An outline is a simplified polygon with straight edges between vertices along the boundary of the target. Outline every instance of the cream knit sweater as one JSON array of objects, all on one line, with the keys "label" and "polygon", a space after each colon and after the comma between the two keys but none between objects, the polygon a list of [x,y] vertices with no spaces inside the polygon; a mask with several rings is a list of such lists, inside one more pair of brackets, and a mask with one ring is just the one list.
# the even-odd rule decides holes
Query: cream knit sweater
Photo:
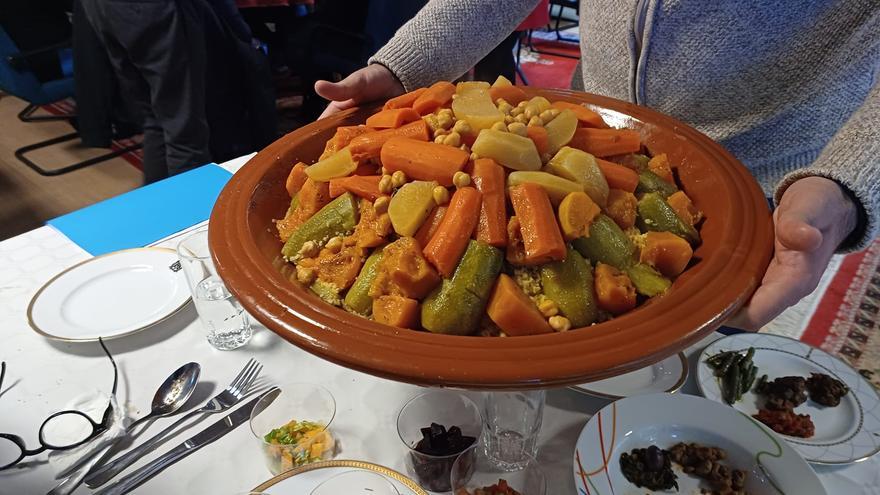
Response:
[{"label": "cream knit sweater", "polygon": [[[581,75],[575,74],[574,87],[647,106],[691,124],[726,147],[750,169],[767,193],[778,199],[790,183],[805,176],[824,176],[835,180],[847,189],[862,207],[858,228],[841,247],[844,251],[865,247],[880,231],[880,0],[824,0],[728,1],[706,0],[580,0]],[[511,32],[534,7],[537,0],[433,0],[403,28],[370,61],[388,66],[408,90],[461,76]]]}]

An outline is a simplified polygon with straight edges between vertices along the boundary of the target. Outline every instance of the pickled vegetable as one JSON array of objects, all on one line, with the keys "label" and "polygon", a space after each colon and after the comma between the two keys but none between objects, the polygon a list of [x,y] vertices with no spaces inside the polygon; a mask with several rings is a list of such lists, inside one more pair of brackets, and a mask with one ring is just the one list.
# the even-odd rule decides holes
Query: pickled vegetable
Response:
[{"label": "pickled vegetable", "polygon": [[695,228],[680,217],[664,199],[660,193],[649,193],[644,195],[638,204],[639,220],[643,230],[671,232],[683,238],[693,245],[700,242],[699,234]]},{"label": "pickled vegetable", "polygon": [[493,159],[501,165],[515,170],[536,171],[541,168],[542,162],[534,143],[531,139],[511,133],[490,129],[484,129],[479,134],[472,147],[473,152],[481,157]]},{"label": "pickled vegetable", "polygon": [[649,266],[643,263],[636,263],[625,270],[636,290],[640,294],[649,297],[653,297],[665,293],[671,285],[671,281]]},{"label": "pickled vegetable", "polygon": [[676,187],[651,171],[647,170],[639,173],[639,183],[636,189],[636,194],[657,193],[661,194],[665,199],[677,191]]},{"label": "pickled vegetable", "polygon": [[441,286],[423,301],[421,315],[421,323],[424,328],[434,333],[462,335],[473,334],[477,329],[484,312],[490,293],[503,264],[503,255],[500,250],[479,241],[471,240],[456,270],[450,279],[444,279]]},{"label": "pickled vegetable", "polygon": [[575,249],[568,248],[565,260],[544,264],[540,269],[542,286],[546,296],[557,304],[563,316],[569,319],[573,327],[583,327],[594,323],[597,317],[597,307],[593,295],[593,277],[590,265]]},{"label": "pickled vegetable", "polygon": [[607,202],[609,187],[606,180],[593,156],[585,152],[569,147],[562,147],[548,163],[546,167],[547,171],[564,178],[580,184],[585,192],[599,205],[604,207]]},{"label": "pickled vegetable", "polygon": [[316,181],[325,182],[335,178],[348,176],[357,168],[357,164],[354,160],[348,148],[346,147],[324,159],[306,168],[305,172],[308,177]]},{"label": "pickled vegetable", "polygon": [[563,110],[558,116],[544,126],[548,133],[548,152],[554,154],[562,147],[569,143],[574,135],[578,125],[578,120],[575,114],[570,110]]},{"label": "pickled vegetable", "polygon": [[624,269],[632,265],[635,261],[635,247],[630,239],[613,220],[604,214],[600,214],[593,222],[590,227],[590,236],[576,239],[573,243],[574,247],[585,257],[593,263],[601,262],[615,267],[619,269]]},{"label": "pickled vegetable", "polygon": [[379,266],[382,259],[382,249],[375,249],[365,261],[357,278],[348,291],[343,302],[346,309],[352,312],[365,316],[371,316],[373,299],[369,295],[369,289],[378,272]]},{"label": "pickled vegetable", "polygon": [[467,121],[475,132],[490,128],[493,124],[504,120],[504,115],[495,105],[490,97],[488,84],[482,85],[468,85],[468,83],[459,83],[456,98],[452,102],[452,109],[457,119]]},{"label": "pickled vegetable", "polygon": [[539,185],[545,190],[551,201],[555,205],[559,205],[564,198],[569,194],[575,192],[583,192],[582,187],[577,183],[546,172],[534,171],[517,171],[509,174],[508,179],[508,187],[513,187],[525,183],[530,183]]},{"label": "pickled vegetable", "polygon": [[356,199],[349,193],[345,193],[329,203],[303,223],[289,238],[282,249],[282,255],[291,260],[296,260],[300,257],[299,253],[306,242],[311,241],[321,246],[332,237],[344,234],[353,230],[358,222],[359,213]]},{"label": "pickled vegetable", "polygon": [[439,184],[435,182],[419,181],[414,181],[403,185],[392,198],[389,205],[388,212],[395,231],[402,236],[413,236],[425,220],[435,205],[433,197],[433,189]]}]

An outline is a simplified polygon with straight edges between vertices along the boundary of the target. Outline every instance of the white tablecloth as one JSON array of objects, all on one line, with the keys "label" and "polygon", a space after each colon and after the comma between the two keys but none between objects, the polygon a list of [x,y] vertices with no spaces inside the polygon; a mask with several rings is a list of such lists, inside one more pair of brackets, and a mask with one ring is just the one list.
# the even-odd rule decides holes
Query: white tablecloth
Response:
[{"label": "white tablecloth", "polygon": [[[264,363],[264,376],[276,383],[311,381],[325,384],[336,397],[338,411],[331,428],[342,444],[338,458],[368,460],[402,471],[405,449],[396,432],[396,415],[405,401],[423,390],[418,387],[385,380],[328,363],[291,345],[259,325],[250,344],[232,352],[215,351],[205,340],[203,331],[191,307],[170,320],[134,336],[107,342],[120,368],[119,398],[134,418],[147,413],[155,389],[173,369],[191,360],[202,365],[202,381],[192,405],[199,405],[224,387],[251,356]],[[90,256],[51,227],[43,227],[0,243],[0,360],[7,361],[7,376],[0,394],[0,431],[21,435],[33,448],[40,422],[74,397],[95,389],[110,391],[111,369],[97,344],[68,344],[45,339],[29,328],[25,310],[34,292],[59,271]],[[133,492],[143,494],[232,494],[250,489],[270,477],[255,439],[245,424],[218,441],[178,463]],[[549,477],[548,495],[575,494],[571,454],[580,431],[592,413],[608,403],[565,389],[550,390],[541,433],[539,458]],[[830,495],[880,494],[880,456],[861,463],[839,467],[814,467]],[[44,494],[55,484],[53,471],[42,453],[9,470],[0,472],[0,495]],[[220,417],[213,416],[173,438],[142,459],[138,465],[149,461]],[[159,419],[145,431],[147,436],[174,421],[174,417]],[[688,350],[689,356],[700,351],[716,334]],[[697,394],[693,379],[689,379],[682,392]],[[246,157],[223,165],[236,171]],[[76,494],[91,493],[83,485]]]}]

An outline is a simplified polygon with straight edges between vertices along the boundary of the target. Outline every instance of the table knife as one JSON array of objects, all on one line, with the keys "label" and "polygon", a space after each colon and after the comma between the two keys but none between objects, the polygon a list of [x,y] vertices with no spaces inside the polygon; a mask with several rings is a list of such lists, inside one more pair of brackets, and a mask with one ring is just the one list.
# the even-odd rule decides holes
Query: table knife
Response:
[{"label": "table knife", "polygon": [[252,400],[150,463],[140,468],[129,475],[122,478],[112,485],[95,493],[95,495],[124,495],[148,480],[166,468],[201,448],[220,438],[248,420],[257,402],[267,397],[268,404],[275,400],[282,390],[274,388],[262,395]]}]

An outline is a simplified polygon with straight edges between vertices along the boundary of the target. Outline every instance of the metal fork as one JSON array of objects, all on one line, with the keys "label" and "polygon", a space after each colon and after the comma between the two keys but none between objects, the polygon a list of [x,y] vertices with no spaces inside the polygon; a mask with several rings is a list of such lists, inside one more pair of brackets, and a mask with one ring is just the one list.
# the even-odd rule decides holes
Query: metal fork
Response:
[{"label": "metal fork", "polygon": [[262,369],[262,365],[254,359],[250,359],[243,369],[226,388],[200,408],[190,412],[165,429],[159,432],[140,446],[110,462],[92,470],[85,478],[85,482],[89,487],[94,488],[101,486],[139,459],[153,447],[167,434],[191,417],[203,413],[207,415],[219,413],[231,407],[237,403],[244,397]]}]

